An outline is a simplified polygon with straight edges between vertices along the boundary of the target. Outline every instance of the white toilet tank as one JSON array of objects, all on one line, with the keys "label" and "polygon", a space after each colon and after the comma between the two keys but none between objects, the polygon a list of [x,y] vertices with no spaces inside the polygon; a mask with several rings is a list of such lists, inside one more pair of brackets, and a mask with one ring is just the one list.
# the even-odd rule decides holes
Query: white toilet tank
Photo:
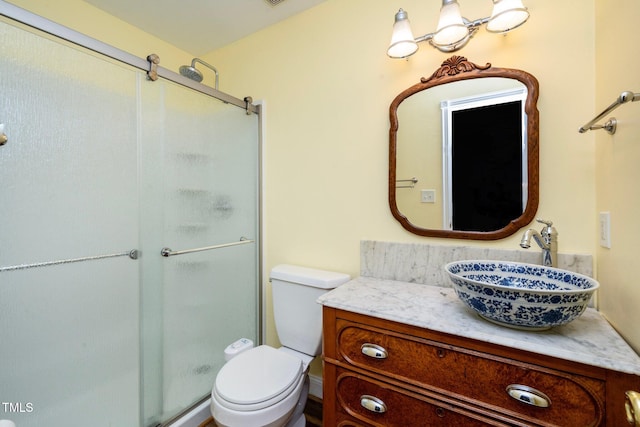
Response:
[{"label": "white toilet tank", "polygon": [[283,264],[273,268],[270,275],[272,287],[273,305],[276,329],[279,339],[283,346],[315,357],[321,353],[322,333],[322,306],[315,301],[323,294],[350,280],[350,276],[346,274],[326,271],[303,267]]}]

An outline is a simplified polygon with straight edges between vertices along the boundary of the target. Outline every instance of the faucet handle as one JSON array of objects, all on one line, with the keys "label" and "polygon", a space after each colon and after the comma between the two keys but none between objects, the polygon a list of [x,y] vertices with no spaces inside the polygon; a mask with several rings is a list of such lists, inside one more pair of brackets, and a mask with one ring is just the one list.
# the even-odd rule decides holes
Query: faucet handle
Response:
[{"label": "faucet handle", "polygon": [[540,223],[545,225],[541,231],[541,235],[547,239],[552,240],[556,239],[558,234],[556,229],[553,227],[553,223],[552,221],[544,220],[539,218],[535,220]]},{"label": "faucet handle", "polygon": [[535,220],[539,223],[544,224],[548,227],[552,227],[553,223],[554,222],[546,220],[539,218],[538,218]]}]

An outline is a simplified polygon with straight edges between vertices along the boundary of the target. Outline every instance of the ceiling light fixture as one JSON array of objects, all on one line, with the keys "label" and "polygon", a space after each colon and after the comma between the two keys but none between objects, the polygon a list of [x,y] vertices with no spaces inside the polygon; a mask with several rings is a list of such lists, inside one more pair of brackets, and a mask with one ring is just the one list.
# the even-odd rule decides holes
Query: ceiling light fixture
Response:
[{"label": "ceiling light fixture", "polygon": [[505,33],[514,29],[526,22],[529,17],[529,12],[520,0],[493,0],[493,10],[491,16],[470,21],[462,17],[457,0],[442,0],[442,6],[440,10],[440,15],[436,31],[414,38],[411,30],[407,12],[401,9],[396,13],[391,42],[387,52],[388,56],[395,58],[405,58],[417,52],[419,42],[427,41],[433,46],[443,52],[453,52],[465,46],[481,25],[486,24],[487,31],[497,33]]}]

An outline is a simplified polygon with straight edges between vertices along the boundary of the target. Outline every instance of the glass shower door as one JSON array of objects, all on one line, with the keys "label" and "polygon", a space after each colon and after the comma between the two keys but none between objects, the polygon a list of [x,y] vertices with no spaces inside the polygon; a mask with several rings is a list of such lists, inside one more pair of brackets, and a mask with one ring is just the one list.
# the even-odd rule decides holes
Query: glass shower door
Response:
[{"label": "glass shower door", "polygon": [[[144,271],[153,271],[152,275],[143,276],[143,296],[144,410],[146,422],[167,419],[210,394],[216,374],[224,362],[224,347],[242,337],[258,340],[258,146],[258,116],[200,93],[162,79],[142,84],[141,215],[142,243],[148,256],[143,257]],[[159,256],[161,247],[176,252],[219,246],[223,247],[163,257]]]},{"label": "glass shower door", "polygon": [[[0,121],[10,141],[0,147],[0,403],[0,419],[11,419],[20,427],[81,425],[130,427],[154,426],[181,412],[210,393],[216,374],[224,362],[223,349],[241,336],[258,341],[259,313],[258,116],[167,80],[149,81],[144,72],[14,23],[0,20]],[[223,247],[165,257],[160,254],[164,246],[179,251],[219,245]],[[133,260],[128,256],[135,248],[140,256]]]},{"label": "glass shower door", "polygon": [[[104,426],[139,426],[139,294],[138,263],[127,256],[127,252],[138,247],[136,164],[136,71],[5,22],[0,21],[0,119],[10,140],[0,148],[0,403],[0,419],[11,419],[20,427],[81,425]],[[100,258],[74,262],[69,260]]]}]

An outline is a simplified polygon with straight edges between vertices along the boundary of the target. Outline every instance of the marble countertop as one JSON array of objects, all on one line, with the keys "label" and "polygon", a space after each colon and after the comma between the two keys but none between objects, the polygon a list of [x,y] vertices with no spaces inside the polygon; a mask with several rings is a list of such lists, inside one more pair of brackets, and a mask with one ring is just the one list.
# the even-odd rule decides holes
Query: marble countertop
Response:
[{"label": "marble countertop", "polygon": [[359,277],[319,297],[318,302],[327,306],[446,333],[518,349],[627,373],[640,375],[640,358],[597,310],[588,308],[583,315],[569,324],[540,332],[521,331],[496,325],[482,319],[458,299],[453,289],[449,288],[366,277]]}]

